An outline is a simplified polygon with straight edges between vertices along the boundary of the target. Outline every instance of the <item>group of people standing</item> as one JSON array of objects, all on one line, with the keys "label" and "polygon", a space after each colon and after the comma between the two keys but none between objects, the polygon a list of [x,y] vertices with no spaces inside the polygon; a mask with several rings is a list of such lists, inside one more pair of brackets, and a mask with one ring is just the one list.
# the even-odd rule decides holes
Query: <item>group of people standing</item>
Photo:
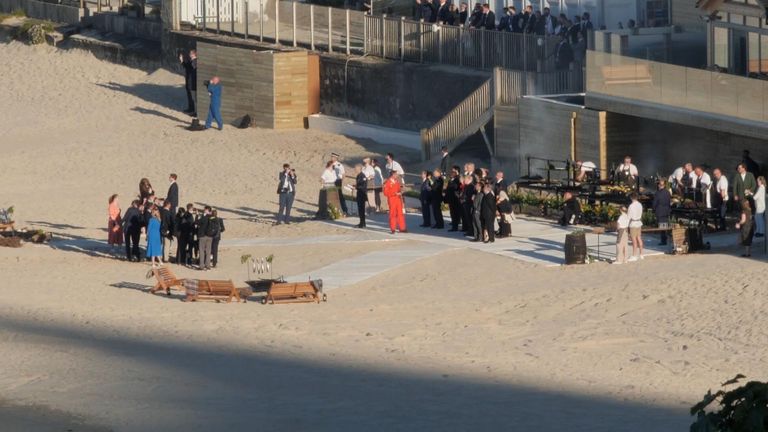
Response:
[{"label": "group of people standing", "polygon": [[[130,206],[123,215],[118,195],[114,194],[109,198],[108,215],[108,244],[114,247],[125,245],[125,254],[128,261],[139,262],[146,258],[155,267],[171,261],[171,253],[175,246],[174,262],[181,265],[190,266],[196,263],[200,270],[209,270],[218,264],[218,244],[225,229],[223,220],[218,215],[216,210],[208,206],[201,210],[196,209],[192,203],[179,207],[179,189],[176,174],[169,174],[169,190],[165,198],[158,198],[149,180],[145,178],[140,180],[138,197],[132,201]],[[146,237],[145,253],[142,258],[140,242],[142,232]]]}]

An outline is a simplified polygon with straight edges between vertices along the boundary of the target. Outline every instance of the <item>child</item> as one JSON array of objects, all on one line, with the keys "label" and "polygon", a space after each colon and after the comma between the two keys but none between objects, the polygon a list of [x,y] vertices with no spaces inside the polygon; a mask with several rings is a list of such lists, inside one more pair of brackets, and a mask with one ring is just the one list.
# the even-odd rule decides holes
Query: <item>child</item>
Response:
[{"label": "child", "polygon": [[617,222],[617,228],[616,258],[613,264],[625,264],[627,261],[627,251],[628,247],[629,227],[630,220],[625,206],[620,207],[620,215]]}]

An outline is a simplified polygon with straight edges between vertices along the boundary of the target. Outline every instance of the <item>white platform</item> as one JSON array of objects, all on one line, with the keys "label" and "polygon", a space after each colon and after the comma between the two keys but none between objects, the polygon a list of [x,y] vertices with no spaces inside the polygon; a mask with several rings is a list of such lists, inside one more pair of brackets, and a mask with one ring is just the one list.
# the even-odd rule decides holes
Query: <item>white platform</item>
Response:
[{"label": "white platform", "polygon": [[386,144],[395,145],[417,151],[421,150],[421,142],[419,133],[410,131],[383,127],[365,123],[356,122],[352,120],[319,114],[314,114],[309,116],[309,129],[320,130],[336,134],[359,138],[363,138],[370,139],[382,144]]}]

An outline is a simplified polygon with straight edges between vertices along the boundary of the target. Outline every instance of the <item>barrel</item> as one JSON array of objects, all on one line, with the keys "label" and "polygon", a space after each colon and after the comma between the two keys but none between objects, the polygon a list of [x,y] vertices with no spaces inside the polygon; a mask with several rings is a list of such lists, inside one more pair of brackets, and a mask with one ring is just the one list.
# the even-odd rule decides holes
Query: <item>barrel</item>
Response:
[{"label": "barrel", "polygon": [[583,264],[586,262],[587,252],[586,237],[584,233],[572,233],[566,235],[565,242],[565,261],[566,265],[577,264]]}]

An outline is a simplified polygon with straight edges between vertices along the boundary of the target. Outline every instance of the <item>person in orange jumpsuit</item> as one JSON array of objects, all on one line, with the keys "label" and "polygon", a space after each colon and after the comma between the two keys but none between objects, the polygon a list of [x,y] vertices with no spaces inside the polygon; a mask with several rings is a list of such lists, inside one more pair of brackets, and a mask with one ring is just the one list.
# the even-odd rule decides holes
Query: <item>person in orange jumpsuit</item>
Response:
[{"label": "person in orange jumpsuit", "polygon": [[383,187],[383,192],[387,199],[389,207],[389,222],[392,235],[395,233],[397,227],[401,233],[407,232],[406,228],[405,219],[403,208],[402,188],[402,184],[400,180],[399,175],[396,171],[392,171],[390,176],[385,183]]}]

